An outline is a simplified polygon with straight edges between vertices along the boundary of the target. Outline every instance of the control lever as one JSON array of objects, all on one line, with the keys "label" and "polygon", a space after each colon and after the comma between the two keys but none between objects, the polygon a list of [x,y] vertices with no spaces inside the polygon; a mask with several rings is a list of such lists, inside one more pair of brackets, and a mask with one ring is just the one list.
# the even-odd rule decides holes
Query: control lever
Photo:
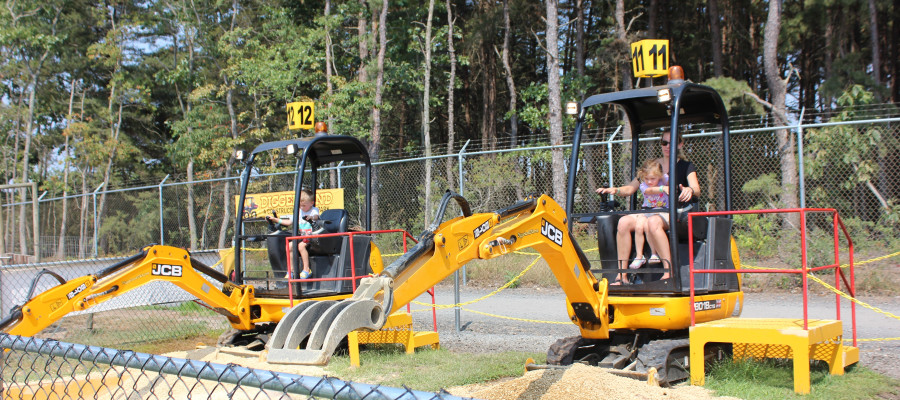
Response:
[{"label": "control lever", "polygon": [[266,218],[267,222],[269,223],[270,231],[275,232],[276,232],[280,229],[280,225],[279,221],[278,216],[275,210],[274,209],[270,212],[272,212],[272,218],[270,219],[268,215]]}]

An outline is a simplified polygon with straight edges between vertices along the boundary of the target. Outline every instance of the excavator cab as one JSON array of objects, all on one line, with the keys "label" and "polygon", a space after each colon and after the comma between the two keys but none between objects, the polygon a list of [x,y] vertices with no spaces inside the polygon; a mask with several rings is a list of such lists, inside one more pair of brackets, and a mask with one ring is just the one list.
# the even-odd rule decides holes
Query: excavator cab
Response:
[{"label": "excavator cab", "polygon": [[[357,138],[317,133],[315,136],[260,144],[248,154],[237,154],[244,164],[238,205],[252,198],[257,208],[255,218],[243,212],[237,214],[235,225],[235,265],[234,282],[240,284],[253,284],[259,297],[279,297],[312,298],[352,294],[354,286],[352,278],[371,274],[369,263],[372,237],[365,234],[347,234],[351,226],[360,226],[365,232],[370,230],[371,165],[366,148]],[[266,221],[266,215],[281,218],[300,215],[301,190],[317,188],[314,205],[320,209],[319,220],[310,222],[313,237],[304,239],[296,218],[288,226]],[[298,279],[302,270],[302,261],[298,248],[300,242],[305,242],[312,275],[306,280],[296,283],[288,290],[286,276]],[[339,166],[348,167],[352,174],[341,173]],[[353,215],[347,210],[360,210],[360,215]]]},{"label": "excavator cab", "polygon": [[[727,112],[719,94],[712,88],[687,81],[679,76],[673,77],[671,68],[669,81],[663,85],[590,96],[577,107],[573,104],[567,107],[576,111],[578,117],[574,134],[570,165],[578,168],[569,168],[566,208],[570,233],[578,223],[589,231],[596,230],[599,260],[592,260],[594,274],[613,283],[620,273],[628,273],[630,284],[610,285],[610,294],[616,296],[681,296],[689,294],[689,241],[695,241],[695,269],[734,269],[737,253],[731,238],[731,219],[727,217],[707,218],[693,217],[693,235],[688,234],[687,223],[691,211],[731,210],[730,142]],[[616,187],[625,185],[637,178],[637,172],[644,161],[661,157],[660,136],[668,130],[672,140],[684,134],[705,134],[713,137],[712,142],[719,146],[682,148],[687,160],[695,165],[702,193],[693,203],[677,203],[677,182],[670,172],[668,204],[679,206],[662,209],[642,210],[639,191],[628,198],[607,199],[594,191],[599,187]],[[647,216],[665,212],[671,220],[668,239],[673,262],[644,265],[636,269],[630,269],[629,264],[636,256],[633,239],[629,258],[622,260],[617,251],[617,229],[619,220],[626,215],[639,214]],[[733,292],[741,290],[737,274],[696,274],[695,288],[698,294]],[[595,117],[599,120],[611,112],[625,121],[612,136],[604,137],[585,128],[586,122]],[[612,144],[601,145],[597,143],[603,140],[610,142],[617,136],[626,138],[620,142],[626,145],[630,139],[630,155],[627,151],[616,152]],[[669,171],[676,171],[677,147],[674,142],[669,148]],[[644,256],[651,255],[649,245],[645,244]]]}]

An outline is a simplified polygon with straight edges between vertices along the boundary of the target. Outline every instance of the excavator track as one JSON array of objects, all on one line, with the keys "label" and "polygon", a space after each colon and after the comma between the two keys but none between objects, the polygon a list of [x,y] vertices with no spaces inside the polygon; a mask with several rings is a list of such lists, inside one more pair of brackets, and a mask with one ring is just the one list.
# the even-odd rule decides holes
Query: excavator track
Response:
[{"label": "excavator track", "polygon": [[[660,385],[667,385],[679,382],[689,378],[689,339],[681,337],[650,340],[641,345],[642,340],[638,339],[631,335],[622,335],[606,340],[586,339],[579,336],[568,337],[559,340],[550,347],[547,354],[547,363],[553,365],[570,365],[574,363],[583,363],[615,370],[628,370],[643,374],[649,373],[655,369]],[[722,359],[729,350],[723,345],[712,344],[706,348],[706,361]],[[639,343],[635,347],[632,343]]]}]

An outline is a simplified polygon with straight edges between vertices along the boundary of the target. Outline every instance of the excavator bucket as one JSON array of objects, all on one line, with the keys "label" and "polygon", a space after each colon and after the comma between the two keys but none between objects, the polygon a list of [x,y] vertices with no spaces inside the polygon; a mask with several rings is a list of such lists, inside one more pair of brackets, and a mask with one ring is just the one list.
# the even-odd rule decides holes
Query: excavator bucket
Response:
[{"label": "excavator bucket", "polygon": [[[378,330],[385,324],[387,312],[391,306],[391,279],[387,277],[364,278],[352,299],[340,301],[309,301],[301,303],[291,309],[277,325],[268,344],[267,361],[271,363],[283,364],[322,365],[326,364],[341,341],[349,333],[358,329],[371,330]],[[380,293],[381,301],[375,299]]]}]

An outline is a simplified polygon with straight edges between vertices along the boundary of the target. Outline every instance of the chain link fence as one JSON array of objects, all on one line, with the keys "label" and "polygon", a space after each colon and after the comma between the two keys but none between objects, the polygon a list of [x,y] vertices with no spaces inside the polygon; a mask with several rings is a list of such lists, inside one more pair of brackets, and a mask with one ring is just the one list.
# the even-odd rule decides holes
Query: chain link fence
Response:
[{"label": "chain link fence", "polygon": [[344,381],[336,378],[307,376],[244,367],[233,364],[227,365],[139,353],[128,350],[120,350],[25,337],[0,334],[0,348],[7,349],[0,363],[0,381],[3,399],[33,398],[38,399],[205,399],[219,398],[240,399],[389,399],[403,400],[461,399],[442,391],[437,393]]},{"label": "chain link fence", "polygon": [[[776,133],[781,130],[794,140],[799,179],[796,188],[801,206],[836,208],[844,220],[853,220],[876,235],[899,237],[895,228],[900,222],[900,145],[900,113],[892,104],[846,112],[800,115],[792,126],[774,126],[767,117],[736,116],[732,120],[732,209],[781,208],[783,148],[779,148]],[[168,178],[156,185],[108,190],[87,187],[82,194],[65,197],[43,198],[39,201],[40,260],[96,259],[89,261],[24,264],[0,267],[0,314],[5,315],[13,304],[22,304],[33,276],[43,268],[62,271],[67,279],[91,273],[116,260],[95,257],[128,255],[153,242],[196,250],[192,252],[230,247],[239,188],[237,177],[186,182]],[[465,195],[476,213],[504,208],[531,193],[553,193],[550,146],[487,151],[467,152],[464,147],[455,153],[435,157],[377,162],[375,167],[373,224],[375,229],[403,229],[416,234],[432,221],[442,192],[449,188]],[[172,297],[145,297],[96,314],[69,316],[61,328],[77,334],[109,329],[128,316],[149,312],[148,307],[166,308],[152,311],[181,313],[179,318],[166,317],[152,330],[157,336],[99,339],[90,343],[106,345],[186,336],[226,328],[222,318],[189,305],[191,300],[176,296],[173,287]],[[580,171],[576,184],[575,213],[597,210],[601,200],[594,190],[598,187],[624,184],[631,180],[631,141],[614,129],[586,131],[577,166]],[[696,166],[701,186],[701,211],[724,210],[724,182],[720,132],[699,127],[686,131],[684,153]],[[31,248],[31,197],[7,192],[0,211],[6,253],[21,253]],[[344,204],[356,226],[365,221],[362,169],[355,164],[320,170],[318,180],[327,188],[344,187]],[[644,160],[660,156],[657,138],[646,138],[637,157]],[[774,221],[753,221],[756,236],[772,237],[778,226]],[[256,191],[285,190],[292,175],[286,173]],[[209,316],[220,324],[199,322],[190,328],[159,329],[176,321],[202,321]],[[377,244],[385,255],[403,248],[399,240]],[[761,239],[746,246],[767,250]],[[207,265],[214,265],[218,255],[211,251]],[[570,148],[560,146],[568,163]],[[5,255],[4,264],[12,264],[12,255]],[[170,293],[159,288],[147,292]]]}]

